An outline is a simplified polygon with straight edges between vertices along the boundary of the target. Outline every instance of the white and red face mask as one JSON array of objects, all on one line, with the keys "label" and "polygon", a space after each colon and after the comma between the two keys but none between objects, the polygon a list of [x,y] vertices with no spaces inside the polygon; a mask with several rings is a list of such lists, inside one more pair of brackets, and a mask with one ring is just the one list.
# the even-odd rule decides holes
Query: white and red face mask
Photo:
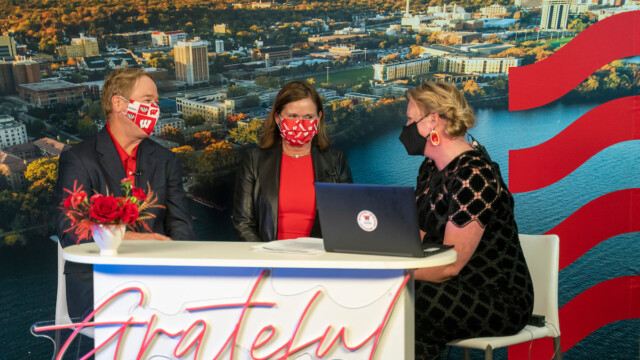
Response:
[{"label": "white and red face mask", "polygon": [[317,133],[318,119],[304,120],[306,119],[290,119],[281,117],[280,130],[282,139],[291,145],[300,147],[305,145],[310,142]]},{"label": "white and red face mask", "polygon": [[146,133],[151,134],[160,115],[159,107],[155,104],[151,103],[142,103],[134,100],[130,100],[125,115]]}]

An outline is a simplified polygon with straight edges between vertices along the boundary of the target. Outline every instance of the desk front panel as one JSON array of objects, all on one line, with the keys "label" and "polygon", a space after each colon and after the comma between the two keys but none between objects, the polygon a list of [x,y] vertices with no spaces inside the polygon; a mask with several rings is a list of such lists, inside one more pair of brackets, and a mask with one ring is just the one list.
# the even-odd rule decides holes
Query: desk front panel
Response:
[{"label": "desk front panel", "polygon": [[414,341],[413,280],[406,270],[283,268],[165,266],[112,265],[94,265],[94,294],[96,302],[96,326],[95,345],[100,348],[95,359],[113,359],[116,352],[123,359],[150,358],[169,359],[352,359],[380,359],[414,359]]}]

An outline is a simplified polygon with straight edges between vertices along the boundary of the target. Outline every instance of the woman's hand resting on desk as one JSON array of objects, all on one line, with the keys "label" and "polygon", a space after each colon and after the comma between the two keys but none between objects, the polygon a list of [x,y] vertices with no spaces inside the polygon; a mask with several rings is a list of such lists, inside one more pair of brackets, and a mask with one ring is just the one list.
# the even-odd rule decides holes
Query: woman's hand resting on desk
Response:
[{"label": "woman's hand resting on desk", "polygon": [[164,235],[157,233],[142,233],[138,232],[126,231],[124,235],[124,240],[153,240],[168,241],[172,241],[172,239]]}]

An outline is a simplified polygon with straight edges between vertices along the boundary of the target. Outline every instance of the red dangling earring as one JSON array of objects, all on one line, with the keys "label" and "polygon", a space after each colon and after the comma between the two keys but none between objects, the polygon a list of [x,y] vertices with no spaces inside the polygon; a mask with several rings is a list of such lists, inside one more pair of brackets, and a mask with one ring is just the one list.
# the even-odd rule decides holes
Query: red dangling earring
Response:
[{"label": "red dangling earring", "polygon": [[433,128],[429,136],[430,136],[430,140],[432,144],[432,145],[436,146],[439,145],[440,142],[439,135],[435,129],[436,128]]}]

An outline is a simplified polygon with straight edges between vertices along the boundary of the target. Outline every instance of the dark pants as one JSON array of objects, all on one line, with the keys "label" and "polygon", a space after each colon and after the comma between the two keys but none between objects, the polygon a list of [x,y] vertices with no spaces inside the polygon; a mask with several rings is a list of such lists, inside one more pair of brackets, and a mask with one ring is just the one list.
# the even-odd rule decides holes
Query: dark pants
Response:
[{"label": "dark pants", "polygon": [[66,290],[68,314],[71,319],[77,319],[84,320],[93,310],[93,266],[90,265],[67,262],[65,265]]},{"label": "dark pants", "polygon": [[[93,267],[90,265],[66,262],[65,267],[67,307],[69,316],[73,323],[81,323],[93,310],[94,299],[93,294]],[[81,334],[77,334],[65,352],[63,360],[73,360],[80,359],[94,348],[94,339]],[[63,331],[60,346],[64,344],[73,331],[73,329]],[[93,359],[93,356],[88,359]]]}]

